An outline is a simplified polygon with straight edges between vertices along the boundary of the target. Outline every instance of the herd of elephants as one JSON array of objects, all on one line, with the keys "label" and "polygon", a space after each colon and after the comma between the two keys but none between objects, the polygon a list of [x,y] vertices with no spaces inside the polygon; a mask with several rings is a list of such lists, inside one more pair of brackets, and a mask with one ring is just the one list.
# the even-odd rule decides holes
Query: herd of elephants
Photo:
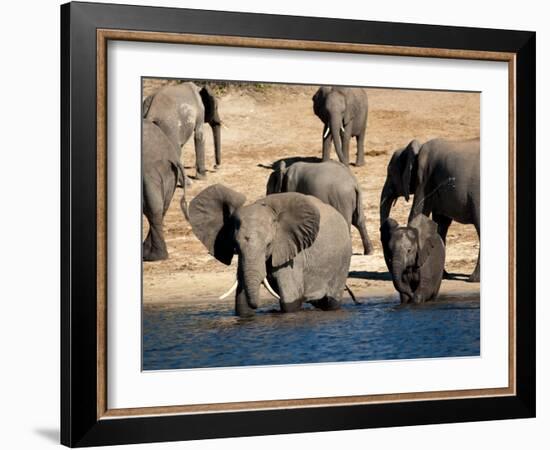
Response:
[{"label": "herd of elephants", "polygon": [[[149,222],[149,231],[143,243],[143,261],[158,261],[168,257],[163,231],[163,220],[177,187],[183,188],[181,207],[195,234],[211,255],[227,266],[238,255],[236,282],[222,298],[235,292],[235,313],[240,316],[251,316],[257,307],[262,284],[277,299],[283,312],[297,311],[305,302],[323,310],[338,309],[345,289],[354,297],[346,285],[352,254],[350,231],[351,224],[359,230],[365,254],[372,254],[373,248],[366,229],[360,185],[348,166],[350,139],[355,136],[357,144],[356,166],[365,165],[364,146],[368,112],[367,91],[361,88],[320,87],[313,97],[313,111],[324,124],[322,135],[322,161],[309,162],[294,158],[277,161],[266,183],[266,196],[246,205],[246,196],[222,184],[211,185],[203,190],[187,205],[185,187],[188,182],[181,162],[183,145],[193,136],[196,158],[196,179],[206,177],[204,125],[208,122],[213,132],[216,167],[221,165],[221,121],[218,109],[218,100],[209,86],[200,87],[190,81],[175,85],[165,86],[144,99],[142,114],[143,213]],[[433,139],[423,144],[413,139],[406,147],[395,151],[388,163],[386,180],[380,196],[380,233],[385,260],[402,303],[422,303],[436,298],[442,281],[446,274],[444,270],[446,233],[452,221],[473,225],[480,236],[480,143],[479,138],[463,141]],[[412,194],[413,200],[407,225],[401,226],[389,216],[393,205],[401,195],[408,201]],[[477,264],[467,281],[480,282],[479,254]],[[329,159],[333,144],[339,161]]]}]

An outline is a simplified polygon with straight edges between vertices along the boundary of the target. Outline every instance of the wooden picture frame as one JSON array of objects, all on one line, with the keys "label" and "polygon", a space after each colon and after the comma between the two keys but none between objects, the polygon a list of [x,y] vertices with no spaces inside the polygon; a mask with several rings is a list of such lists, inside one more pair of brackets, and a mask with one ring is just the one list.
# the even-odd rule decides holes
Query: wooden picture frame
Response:
[{"label": "wooden picture frame", "polygon": [[[535,33],[531,32],[374,22],[85,3],[72,3],[61,6],[61,143],[61,208],[61,442],[69,447],[303,432],[531,417],[535,415],[535,99]],[[509,387],[494,389],[286,400],[194,406],[179,405],[121,410],[109,409],[107,404],[106,367],[107,318],[106,298],[107,244],[106,215],[106,154],[107,136],[106,97],[107,44],[108,40],[117,40],[351,53],[506,61],[509,68],[509,277]]]}]

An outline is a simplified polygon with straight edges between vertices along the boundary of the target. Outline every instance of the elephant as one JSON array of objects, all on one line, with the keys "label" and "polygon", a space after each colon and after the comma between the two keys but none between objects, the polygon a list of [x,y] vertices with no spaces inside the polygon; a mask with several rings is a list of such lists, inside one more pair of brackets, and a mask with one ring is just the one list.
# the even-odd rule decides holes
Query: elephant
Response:
[{"label": "elephant", "polygon": [[353,223],[359,232],[362,240],[364,255],[372,254],[373,247],[367,232],[366,223],[362,202],[362,196],[361,189],[357,180],[349,168],[337,161],[313,162],[296,162],[287,167],[285,161],[283,160],[273,167],[276,168],[269,177],[266,188],[267,195],[283,192],[299,192],[307,195],[311,195],[332,206],[343,215],[348,225],[348,230]]},{"label": "elephant", "polygon": [[445,258],[445,247],[442,239],[437,231],[437,224],[423,214],[419,214],[405,227],[400,227],[394,219],[389,218],[381,225],[381,237],[385,260],[392,276],[394,286],[399,293],[402,305],[412,301],[416,304],[435,299],[439,291],[443,275]]},{"label": "elephant", "polygon": [[207,123],[211,126],[213,135],[215,152],[215,169],[221,165],[221,121],[218,111],[218,101],[209,86],[200,88],[190,81],[177,85],[164,86],[156,93],[144,98],[142,111],[143,117],[158,125],[175,145],[181,159],[181,148],[194,133],[194,141],[196,160],[196,179],[206,178],[203,124]]},{"label": "elephant", "polygon": [[362,88],[332,87],[320,87],[312,98],[314,112],[324,124],[322,139],[322,156],[324,161],[330,159],[331,142],[333,141],[338,158],[344,165],[349,165],[349,145],[351,137],[357,137],[357,147],[356,166],[364,166],[364,144],[366,132],[368,113],[368,99],[366,90]]},{"label": "elephant", "polygon": [[258,305],[261,284],[279,301],[281,312],[295,312],[306,302],[322,310],[333,310],[339,308],[349,269],[352,251],[348,226],[342,215],[332,207],[311,196],[298,193],[286,193],[272,194],[244,207],[246,196],[220,184],[214,184],[203,190],[189,204],[189,221],[196,236],[216,259],[229,266],[234,254],[238,255],[236,281],[223,298],[235,291],[235,313],[242,317],[253,316]]},{"label": "elephant", "polygon": [[174,145],[160,128],[155,123],[143,118],[142,123],[142,210],[149,223],[149,230],[142,247],[142,257],[144,261],[155,261],[167,259],[168,254],[163,232],[163,223],[164,217],[169,207],[178,183],[185,187],[180,203],[182,210],[186,213],[185,180],[184,169],[178,157],[178,153]]},{"label": "elephant", "polygon": [[[380,221],[381,225],[389,216],[392,205],[401,195],[408,201],[412,193],[414,198],[409,217],[409,222],[420,213],[432,218],[438,224],[438,231],[445,244],[448,228],[453,220],[463,224],[473,224],[480,240],[480,139],[476,138],[471,140],[453,141],[442,139],[433,139],[421,145],[417,140],[413,140],[404,148],[394,152],[388,165],[387,176],[381,195],[380,204]],[[476,266],[468,281],[479,282],[480,278],[480,255],[478,255]]]}]

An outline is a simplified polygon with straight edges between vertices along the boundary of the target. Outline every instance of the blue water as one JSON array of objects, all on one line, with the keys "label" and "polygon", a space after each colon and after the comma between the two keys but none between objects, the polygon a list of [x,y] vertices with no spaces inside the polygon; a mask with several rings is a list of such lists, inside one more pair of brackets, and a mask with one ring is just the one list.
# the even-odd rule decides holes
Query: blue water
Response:
[{"label": "blue water", "polygon": [[419,305],[401,306],[395,297],[363,299],[361,306],[346,302],[339,311],[325,312],[308,307],[298,313],[284,314],[274,311],[272,307],[259,309],[253,318],[242,319],[234,316],[232,306],[218,301],[193,305],[147,306],[143,308],[143,370],[150,370],[332,362],[470,356],[480,356],[480,321],[479,294],[443,296],[437,301]]}]

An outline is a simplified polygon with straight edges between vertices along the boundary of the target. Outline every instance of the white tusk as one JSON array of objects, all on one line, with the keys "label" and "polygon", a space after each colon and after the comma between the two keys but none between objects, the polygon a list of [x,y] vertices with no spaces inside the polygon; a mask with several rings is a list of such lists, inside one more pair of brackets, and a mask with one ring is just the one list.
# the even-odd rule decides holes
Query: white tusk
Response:
[{"label": "white tusk", "polygon": [[343,126],[341,126],[341,129],[342,133],[345,133],[345,130]]},{"label": "white tusk", "polygon": [[280,296],[276,293],[270,285],[267,279],[267,277],[265,277],[262,282],[262,283],[269,293],[275,297],[276,299],[280,300]]},{"label": "white tusk", "polygon": [[236,279],[234,283],[228,291],[221,296],[220,295],[219,300],[223,300],[236,290],[238,285],[238,279],[237,281]]},{"label": "white tusk", "polygon": [[323,139],[327,139],[326,138],[330,132],[330,127],[327,126],[326,130],[323,136]]}]

